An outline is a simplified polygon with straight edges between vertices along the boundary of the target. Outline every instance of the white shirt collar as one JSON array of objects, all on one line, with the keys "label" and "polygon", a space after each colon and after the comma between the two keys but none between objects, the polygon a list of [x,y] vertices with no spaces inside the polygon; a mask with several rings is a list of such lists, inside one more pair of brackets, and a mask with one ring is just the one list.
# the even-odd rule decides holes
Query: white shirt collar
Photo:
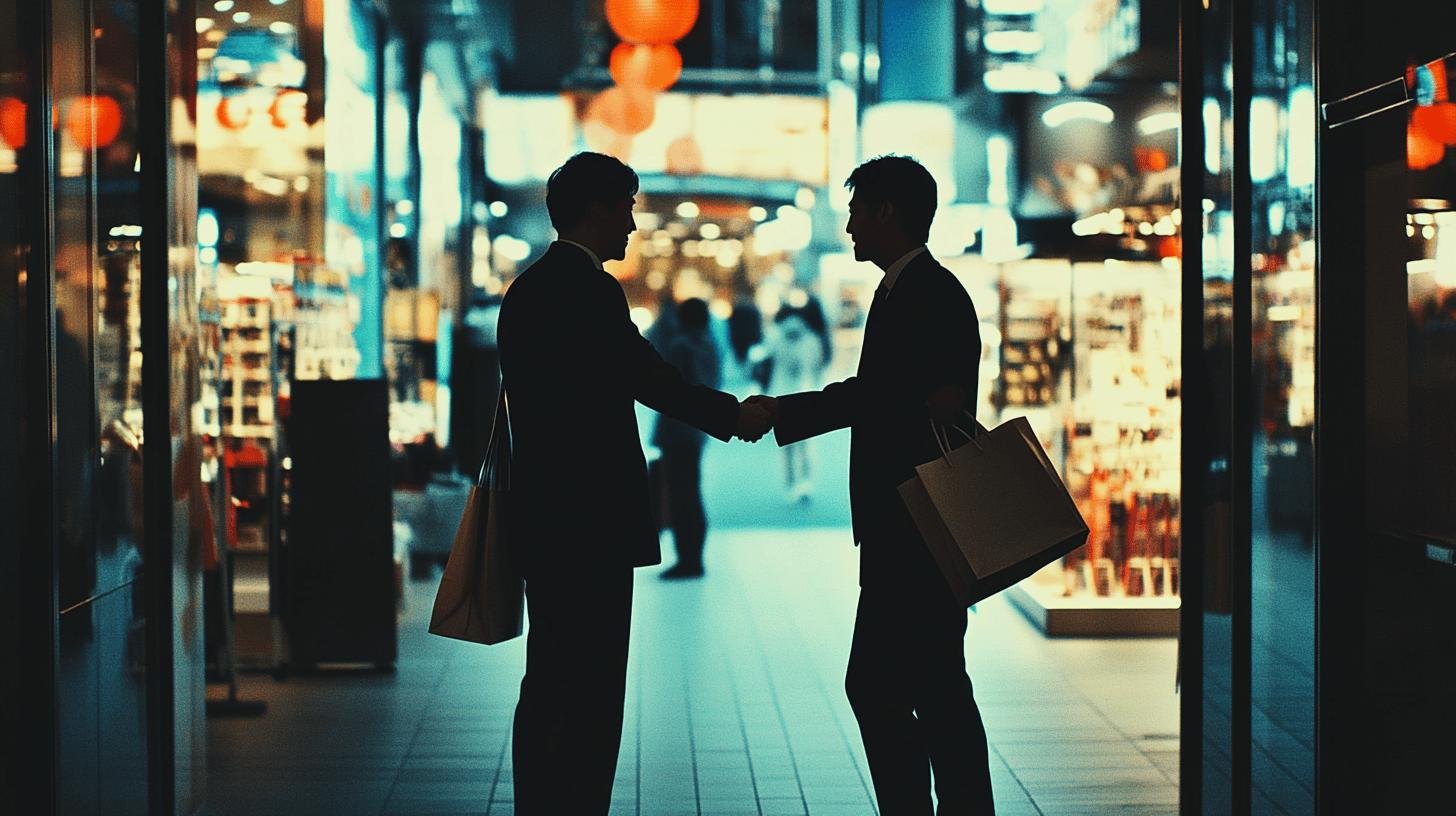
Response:
[{"label": "white shirt collar", "polygon": [[900,275],[908,264],[921,254],[928,251],[926,246],[922,245],[904,254],[886,269],[883,284],[887,293],[892,289]]},{"label": "white shirt collar", "polygon": [[594,266],[599,270],[604,270],[603,264],[599,257],[589,248],[577,242],[559,237],[556,242],[570,245],[576,247],[586,254]]}]

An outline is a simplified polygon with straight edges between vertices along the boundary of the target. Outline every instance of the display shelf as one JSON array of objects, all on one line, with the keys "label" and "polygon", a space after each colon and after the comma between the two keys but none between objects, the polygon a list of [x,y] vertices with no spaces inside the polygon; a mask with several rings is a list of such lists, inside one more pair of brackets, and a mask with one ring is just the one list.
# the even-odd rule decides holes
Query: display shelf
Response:
[{"label": "display shelf", "polygon": [[1060,582],[1061,568],[1054,564],[1045,570],[1009,588],[1006,593],[1008,600],[1048,637],[1100,637],[1121,636],[1176,637],[1179,632],[1180,599],[1176,596],[1132,597],[1125,596],[1103,597],[1065,594]]}]

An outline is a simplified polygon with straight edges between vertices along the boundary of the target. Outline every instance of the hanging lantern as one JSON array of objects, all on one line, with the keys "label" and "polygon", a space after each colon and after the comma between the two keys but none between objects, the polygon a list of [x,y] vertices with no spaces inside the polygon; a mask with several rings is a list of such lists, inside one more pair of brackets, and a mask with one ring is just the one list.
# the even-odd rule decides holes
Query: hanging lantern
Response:
[{"label": "hanging lantern", "polygon": [[216,111],[216,117],[218,121],[226,130],[239,130],[246,126],[252,115],[251,107],[246,100],[240,97],[224,97],[219,101]]},{"label": "hanging lantern", "polygon": [[681,75],[682,67],[681,52],[673,45],[645,45],[620,42],[611,52],[609,65],[611,75],[617,84],[626,87],[635,87],[653,91],[664,91],[673,85]]},{"label": "hanging lantern", "polygon": [[615,86],[605,90],[596,96],[588,106],[584,118],[602,122],[619,134],[634,135],[649,129],[655,117],[655,95],[645,90]]},{"label": "hanging lantern", "polygon": [[281,89],[267,109],[272,125],[276,128],[284,129],[293,124],[302,123],[305,118],[307,96],[304,92],[294,89]]},{"label": "hanging lantern", "polygon": [[1446,145],[1456,145],[1456,104],[1449,102],[1439,102],[1427,107],[1418,106],[1412,110],[1410,128],[1415,131],[1429,138],[1434,139]]},{"label": "hanging lantern", "polygon": [[75,142],[84,149],[96,149],[108,147],[120,133],[122,122],[121,106],[112,98],[105,96],[82,96],[72,100],[66,118],[67,131]]},{"label": "hanging lantern", "polygon": [[1411,127],[1407,134],[1407,160],[1409,168],[1415,170],[1424,170],[1434,166],[1443,160],[1446,150],[1445,146],[1441,141]]},{"label": "hanging lantern", "polygon": [[699,13],[699,0],[606,0],[605,9],[607,20],[614,32],[624,41],[630,43],[657,45],[670,44],[682,38],[693,28]]},{"label": "hanging lantern", "polygon": [[27,140],[26,119],[27,106],[22,100],[12,97],[0,98],[0,139],[9,147],[14,150],[21,150],[25,145]]}]

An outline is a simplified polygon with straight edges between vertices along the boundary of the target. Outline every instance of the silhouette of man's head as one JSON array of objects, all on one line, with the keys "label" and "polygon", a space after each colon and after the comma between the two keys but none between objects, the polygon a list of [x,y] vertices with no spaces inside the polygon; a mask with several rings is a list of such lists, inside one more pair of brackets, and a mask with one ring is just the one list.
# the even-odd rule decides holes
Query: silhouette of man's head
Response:
[{"label": "silhouette of man's head", "polygon": [[677,318],[680,327],[687,331],[699,331],[707,328],[709,320],[709,311],[708,304],[700,298],[687,298],[677,306]]},{"label": "silhouette of man's head", "polygon": [[546,202],[551,221],[560,236],[581,243],[594,251],[603,261],[624,258],[627,239],[636,227],[631,215],[639,183],[636,172],[614,157],[592,152],[582,152],[571,157],[548,177]]},{"label": "silhouette of man's head", "polygon": [[937,189],[935,180],[919,162],[907,156],[885,155],[868,160],[855,169],[844,184],[853,192],[846,231],[854,241],[856,259],[887,263],[893,262],[898,255],[927,241],[937,205]]}]

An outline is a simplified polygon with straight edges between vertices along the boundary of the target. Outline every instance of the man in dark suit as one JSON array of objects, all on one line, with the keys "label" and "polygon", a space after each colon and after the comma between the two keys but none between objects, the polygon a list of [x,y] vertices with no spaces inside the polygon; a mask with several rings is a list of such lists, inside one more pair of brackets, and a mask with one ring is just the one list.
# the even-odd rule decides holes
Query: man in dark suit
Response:
[{"label": "man in dark suit", "polygon": [[660,563],[659,537],[650,505],[645,464],[634,411],[635,400],[726,441],[734,436],[754,441],[768,430],[768,411],[712,389],[690,384],[652,349],[631,321],[623,288],[602,268],[602,260],[622,259],[634,224],[632,210],[639,182],[633,170],[610,156],[584,152],[569,159],[548,179],[547,208],[560,238],[509,286],[501,307],[498,330],[503,382],[509,405],[513,446],[510,526],[525,579],[528,617],[527,664],[514,724],[515,803],[518,814],[604,814],[608,811],[621,735],[634,567]]},{"label": "man in dark suit", "polygon": [[955,599],[901,501],[896,486],[913,476],[915,467],[940,455],[931,422],[951,423],[975,402],[981,344],[974,305],[958,280],[929,254],[925,246],[937,202],[935,181],[922,165],[910,158],[886,155],[861,164],[845,183],[853,191],[847,228],[858,260],[872,262],[886,273],[869,311],[857,375],[819,390],[775,398],[750,398],[772,409],[779,446],[844,427],[852,428],[850,487],[855,541],[860,545],[860,597],[845,686],[860,728],[881,815],[931,815],[931,768],[941,816],[993,813],[986,737],[964,662],[965,608]]}]

